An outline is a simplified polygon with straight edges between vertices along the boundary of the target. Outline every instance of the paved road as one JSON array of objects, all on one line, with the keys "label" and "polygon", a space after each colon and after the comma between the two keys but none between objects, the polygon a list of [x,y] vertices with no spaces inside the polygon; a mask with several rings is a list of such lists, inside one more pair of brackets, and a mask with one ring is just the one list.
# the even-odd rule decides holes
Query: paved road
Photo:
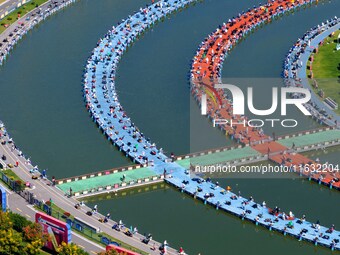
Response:
[{"label": "paved road", "polygon": [[[104,232],[123,242],[127,243],[132,246],[151,254],[160,254],[157,248],[155,251],[151,249],[154,245],[157,247],[161,244],[153,241],[146,245],[141,242],[143,236],[138,234],[131,237],[129,237],[122,233],[111,229],[111,227],[115,222],[111,220],[105,224],[99,222],[98,220],[101,215],[96,215],[91,217],[84,214],[91,208],[83,207],[78,211],[74,206],[78,201],[73,198],[67,198],[64,193],[55,187],[50,186],[41,180],[32,180],[29,171],[33,166],[27,163],[23,157],[19,156],[19,151],[11,149],[12,144],[0,145],[0,155],[5,154],[7,157],[6,164],[10,163],[14,164],[18,161],[20,166],[13,169],[19,177],[25,181],[30,181],[34,184],[35,188],[33,191],[37,199],[47,201],[51,198],[57,206],[77,217],[100,229]],[[58,4],[62,2],[61,0],[57,1],[53,1],[53,5],[50,1],[40,7],[39,10],[35,10],[15,22],[0,35],[0,44],[1,42],[0,51],[3,53],[10,50],[17,40],[25,33],[25,29],[27,29],[33,24],[37,22],[36,20],[42,17],[43,13],[51,9]],[[177,250],[172,249],[168,249],[168,254],[178,254]],[[30,17],[30,21],[25,21],[26,17]],[[24,23],[24,25],[20,25],[20,23]],[[7,41],[3,41],[6,37]]]},{"label": "paved road", "polygon": [[[0,52],[4,54],[6,54],[11,48],[15,43],[19,36],[24,34],[24,31],[29,28],[31,24],[33,24],[34,20],[32,19],[29,21],[25,22],[26,18],[36,14],[38,10],[35,9],[10,25],[4,32],[0,34],[0,44],[1,42],[0,48]],[[40,7],[44,9],[45,11],[48,7],[48,4],[46,4]],[[0,8],[5,8],[1,6],[0,6]],[[24,24],[25,25],[20,25],[20,24]]]},{"label": "paved road", "polygon": [[42,21],[47,17],[57,11],[64,8],[68,5],[76,1],[77,0],[51,0],[46,2],[20,18],[21,19],[17,20],[7,28],[4,32],[0,34],[0,66],[5,57],[12,49],[15,44],[32,28],[37,24]]},{"label": "paved road", "polygon": [[[13,212],[18,213],[30,220],[34,221],[36,211],[33,207],[33,206],[28,204],[23,198],[15,193],[10,191],[7,188],[8,198],[8,206]],[[97,244],[86,239],[80,235],[76,233],[73,232],[72,241],[84,249],[93,254],[96,254],[101,251],[104,251],[104,247],[101,246]]]},{"label": "paved road", "polygon": [[0,4],[0,20],[2,19],[11,12],[15,9],[21,6],[21,5],[26,3],[30,1],[31,0],[7,0],[1,3]]},{"label": "paved road", "polygon": [[[47,201],[50,199],[59,207],[95,227],[119,240],[139,249],[149,253],[150,254],[160,254],[159,250],[154,251],[150,248],[154,246],[159,247],[159,243],[153,241],[146,245],[141,242],[143,236],[139,234],[129,237],[124,234],[125,233],[115,231],[111,227],[115,222],[111,220],[107,223],[100,223],[98,219],[104,216],[98,214],[91,216],[87,216],[86,212],[92,209],[84,206],[79,209],[77,209],[73,206],[79,202],[75,199],[66,197],[64,193],[55,187],[47,185],[47,181],[41,179],[37,180],[32,180],[29,170],[33,168],[23,157],[19,156],[20,151],[13,149],[13,144],[7,144],[5,145],[0,144],[0,155],[5,154],[7,158],[5,163],[15,165],[15,162],[19,162],[19,166],[12,169],[22,180],[31,182],[36,187],[30,191],[34,193],[37,199]],[[170,249],[167,254],[178,254],[177,251]],[[25,203],[24,201],[20,201],[15,204]],[[16,193],[14,196],[18,196]],[[21,206],[17,208],[23,208]],[[161,222],[157,223],[161,225]]]}]

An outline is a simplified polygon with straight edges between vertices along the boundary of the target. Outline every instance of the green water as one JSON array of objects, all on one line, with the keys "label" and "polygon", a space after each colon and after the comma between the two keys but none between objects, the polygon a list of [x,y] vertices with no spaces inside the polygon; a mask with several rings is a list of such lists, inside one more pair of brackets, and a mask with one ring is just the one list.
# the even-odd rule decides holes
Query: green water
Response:
[{"label": "green water", "polygon": [[[152,232],[156,240],[166,240],[176,247],[183,246],[189,254],[238,254],[243,255],[250,254],[267,255],[272,254],[283,255],[290,254],[294,255],[327,254],[332,254],[330,250],[322,248],[303,242],[299,242],[295,239],[276,233],[250,223],[243,222],[237,218],[219,211],[218,211],[171,188],[157,190],[150,192],[115,197],[110,199],[103,197],[88,198],[84,201],[91,206],[98,205],[99,210],[103,213],[110,212],[116,220],[122,219],[129,226],[137,226],[141,233]],[[325,187],[298,178],[294,180],[284,179],[229,179],[219,179],[220,184],[224,186],[230,185],[237,194],[239,190],[244,197],[252,196],[259,202],[265,201],[271,207],[278,206],[283,210],[287,212],[291,211],[298,216],[305,214],[308,220],[315,222],[319,219],[322,224],[328,226],[334,223],[337,227],[340,223],[339,192],[330,190]],[[339,148],[327,150],[327,154],[321,151],[310,153],[310,157],[318,157],[324,160],[333,160],[339,154]]]},{"label": "green water", "polygon": [[91,121],[84,105],[81,82],[83,67],[89,55],[99,38],[103,36],[111,26],[135,11],[139,6],[143,6],[148,2],[143,0],[112,1],[106,0],[95,1],[83,0],[52,17],[28,34],[25,39],[21,41],[9,58],[9,60],[0,71],[0,87],[1,91],[0,110],[0,119],[4,121],[10,134],[14,137],[17,144],[26,154],[31,156],[33,162],[43,168],[48,168],[47,172],[50,177],[54,175],[58,178],[108,169],[131,163],[116,148],[108,143],[95,125]]},{"label": "green water", "polygon": [[[11,55],[8,62],[0,70],[0,84],[2,98],[0,102],[0,115],[17,144],[37,164],[42,168],[48,168],[49,176],[63,177],[107,169],[131,163],[106,141],[90,120],[83,104],[81,82],[82,68],[88,56],[99,38],[114,24],[147,3],[142,1],[83,0],[51,18],[28,34]],[[173,16],[150,31],[131,47],[124,57],[119,67],[117,86],[121,101],[128,113],[141,130],[168,153],[184,154],[188,152],[223,146],[231,144],[219,130],[213,128],[210,122],[199,114],[199,109],[189,94],[187,77],[190,62],[199,43],[222,22],[253,5],[255,1],[228,1],[208,0]],[[266,102],[269,85],[278,81],[284,56],[298,36],[312,26],[336,14],[336,8],[339,1],[333,1],[295,14],[273,23],[258,31],[236,47],[225,63],[223,77],[241,77],[240,86],[248,86],[248,80],[256,83],[264,97],[257,97],[255,101]],[[299,120],[299,125],[295,130],[276,127],[274,131],[278,134],[318,127],[312,120],[291,109],[290,114]],[[264,83],[263,79],[244,79],[244,77],[266,77]],[[268,134],[273,131],[266,127]]]},{"label": "green water", "polygon": [[[35,163],[48,170],[49,176],[66,177],[128,164],[128,160],[109,144],[91,121],[83,104],[81,81],[82,69],[97,40],[113,25],[151,1],[131,0],[82,0],[73,6],[51,18],[28,34],[13,52],[4,67],[0,69],[0,116],[19,147],[30,156]],[[128,114],[143,132],[168,152],[173,151],[177,154],[231,144],[220,131],[212,128],[210,123],[199,114],[199,109],[189,95],[187,75],[190,67],[190,62],[200,42],[221,23],[252,6],[259,1],[208,0],[175,15],[148,32],[130,48],[119,65],[117,87],[121,102]],[[141,231],[152,232],[157,240],[167,239],[170,244],[177,247],[182,245],[191,254],[273,254],[329,254],[330,251],[285,238],[249,224],[244,224],[233,217],[215,211],[171,189],[167,189],[121,198],[94,202],[103,213],[110,211],[115,219],[122,219],[129,224],[137,225]],[[334,0],[284,18],[258,31],[236,47],[224,65],[223,78],[238,78],[239,85],[245,87],[251,82],[262,94],[254,101],[264,107],[268,104],[268,88],[279,81],[284,56],[299,36],[313,26],[339,13],[340,1]],[[272,206],[279,205],[287,211],[291,210],[298,215],[305,213],[310,220],[320,219],[322,224],[340,226],[339,193],[299,180],[240,180],[220,181],[224,185],[231,185],[235,191],[241,190],[244,196],[253,195],[258,202],[264,200]],[[298,119],[300,124],[295,130],[311,129],[317,126],[312,120],[303,116],[294,109],[289,109],[290,115]],[[339,163],[339,148],[325,155],[317,155],[321,160]],[[275,127],[276,133],[286,133],[294,131]]]}]

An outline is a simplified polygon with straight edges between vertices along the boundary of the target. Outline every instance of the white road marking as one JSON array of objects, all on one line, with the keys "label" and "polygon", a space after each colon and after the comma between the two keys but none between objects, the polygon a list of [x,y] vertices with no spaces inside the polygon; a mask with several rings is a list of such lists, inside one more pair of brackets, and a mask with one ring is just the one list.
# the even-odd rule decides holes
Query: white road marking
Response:
[{"label": "white road marking", "polygon": [[[72,231],[72,235],[76,236],[81,239],[84,240],[89,243],[93,245],[94,246],[98,247],[100,250],[101,251],[105,250],[104,249],[104,247],[99,245],[100,244],[95,243],[92,241],[88,239],[87,239],[81,235],[77,233],[74,231]],[[96,252],[95,254],[97,254]]]}]

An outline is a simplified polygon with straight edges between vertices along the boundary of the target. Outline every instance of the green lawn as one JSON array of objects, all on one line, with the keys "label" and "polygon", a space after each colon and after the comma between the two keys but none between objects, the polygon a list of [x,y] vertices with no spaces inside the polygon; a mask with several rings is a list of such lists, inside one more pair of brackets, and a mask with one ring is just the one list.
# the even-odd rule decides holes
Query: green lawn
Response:
[{"label": "green lawn", "polygon": [[0,33],[2,33],[6,28],[6,26],[8,26],[15,22],[18,18],[18,14],[20,14],[22,18],[22,16],[23,16],[38,6],[48,1],[46,0],[34,0],[22,6],[11,13],[5,17],[1,20]]},{"label": "green lawn", "polygon": [[338,78],[340,75],[339,65],[340,63],[340,51],[336,51],[336,41],[340,31],[337,31],[334,36],[330,37],[327,38],[322,46],[319,47],[319,51],[318,53],[314,55],[314,59],[313,68],[314,76],[318,78]]},{"label": "green lawn", "polygon": [[23,182],[11,169],[6,169],[8,170],[4,170],[2,171],[5,175],[13,180],[17,181],[18,180],[19,180]]},{"label": "green lawn", "polygon": [[[7,170],[1,170],[1,172],[2,172],[9,178],[14,181],[15,181],[20,184],[20,186],[22,190],[25,189],[25,182],[19,177],[10,169],[5,169]],[[0,178],[1,180],[1,176],[0,174]],[[9,185],[7,184],[6,184],[7,186]]]},{"label": "green lawn", "polygon": [[[325,40],[323,45],[319,47],[319,52],[316,54],[314,54],[314,61],[312,65],[313,73],[318,85],[318,89],[313,88],[317,95],[320,89],[322,89],[325,95],[324,98],[330,97],[340,105],[340,51],[335,51],[336,45],[336,40],[340,32],[338,30],[333,37],[329,37]],[[340,114],[340,108],[335,112]],[[309,74],[309,70],[307,70],[307,74]],[[310,66],[310,63],[307,64]]]}]

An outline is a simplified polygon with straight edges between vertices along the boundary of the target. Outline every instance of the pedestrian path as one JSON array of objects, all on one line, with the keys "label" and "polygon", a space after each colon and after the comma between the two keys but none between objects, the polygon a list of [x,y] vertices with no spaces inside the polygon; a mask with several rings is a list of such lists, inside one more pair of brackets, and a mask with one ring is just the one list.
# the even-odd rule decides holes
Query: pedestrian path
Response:
[{"label": "pedestrian path", "polygon": [[191,164],[196,165],[200,164],[201,165],[210,165],[217,164],[221,163],[249,157],[260,156],[260,153],[250,147],[245,147],[241,148],[228,151],[217,152],[210,154],[192,158],[191,160]]},{"label": "pedestrian path", "polygon": [[[273,142],[269,143],[258,144],[251,147],[247,146],[228,147],[185,155],[178,157],[175,163],[181,167],[188,170],[196,166],[207,166],[227,164],[234,165],[243,165],[260,161],[271,160],[278,164],[282,163],[283,157],[291,157],[295,161],[299,160],[307,163],[311,160],[295,152],[298,151],[308,151],[325,148],[331,146],[335,146],[340,144],[340,130],[320,129],[317,130],[278,137],[278,143]],[[95,195],[104,191],[113,191],[130,188],[136,185],[150,185],[154,181],[164,179],[161,171],[155,172],[154,167],[131,167],[120,168],[89,174],[57,180],[58,188],[64,192],[69,193],[71,187],[75,196],[90,195]],[[319,180],[314,178],[310,174],[304,173],[305,176],[319,182]],[[333,188],[339,189],[338,183],[334,183]],[[268,152],[268,148],[270,148],[270,153],[269,158],[266,156]],[[326,185],[330,183],[324,183],[327,179],[321,181]],[[296,165],[301,162],[295,162]],[[123,179],[124,174],[126,178]]]},{"label": "pedestrian path", "polygon": [[118,189],[124,183],[132,185],[132,184],[141,182],[145,182],[146,179],[152,178],[157,176],[155,172],[148,168],[142,168],[138,169],[122,172],[120,172],[113,174],[98,176],[91,178],[81,179],[77,181],[71,182],[66,182],[57,186],[65,193],[69,193],[70,187],[75,194],[80,192],[96,190],[96,191],[101,188],[105,188],[105,190],[108,190],[107,187],[112,187],[112,189]]},{"label": "pedestrian path", "polygon": [[[173,185],[183,191],[212,205],[218,209],[221,209],[264,226],[272,230],[276,230],[316,244],[324,245],[333,249],[339,249],[338,242],[339,232],[331,228],[322,227],[318,224],[314,225],[304,219],[300,220],[296,219],[291,212],[288,218],[278,208],[274,212],[266,207],[255,203],[252,199],[244,199],[209,182],[196,177],[192,179],[187,169],[169,159],[137,129],[127,116],[119,102],[114,83],[116,68],[121,57],[127,46],[135,40],[142,31],[146,29],[148,25],[160,18],[159,12],[163,7],[158,5],[142,10],[107,33],[94,50],[86,65],[84,83],[87,107],[91,113],[94,120],[109,139],[137,163],[150,166],[157,174],[164,174],[166,182]],[[281,16],[285,12],[298,8],[315,1],[283,1],[273,1],[242,14],[218,29],[201,46],[193,63],[192,79],[201,83],[208,82],[202,86],[209,88],[209,79],[217,80],[221,72],[221,66],[227,51],[243,36],[276,16]],[[271,140],[261,130],[253,129],[246,130],[239,127],[235,129],[225,126],[225,130],[240,143],[256,146],[266,140]],[[221,102],[224,95],[223,91],[213,91],[220,102],[225,107],[214,109],[214,103],[210,101],[208,109],[211,117],[227,116],[231,118],[231,102],[226,98]],[[192,91],[196,98],[202,95],[199,88],[194,85]],[[215,162],[220,157],[214,156],[210,159],[204,157],[203,161],[210,163]],[[144,27],[138,23],[141,19],[148,22]],[[288,149],[276,142],[269,142],[268,143]],[[168,4],[179,4],[168,0]]]},{"label": "pedestrian path", "polygon": [[[286,213],[277,208],[271,208],[263,203],[256,203],[253,197],[244,198],[222,188],[208,180],[204,180],[196,176],[192,177],[189,171],[170,159],[135,126],[128,117],[119,102],[114,84],[116,67],[122,55],[130,44],[141,34],[156,22],[168,14],[186,6],[194,1],[177,0],[159,1],[143,9],[124,20],[106,34],[98,43],[87,63],[84,75],[84,95],[87,106],[94,120],[108,139],[116,145],[135,162],[144,166],[144,172],[148,168],[157,175],[165,177],[166,182],[219,210],[223,210],[239,217],[243,220],[248,220],[269,229],[278,231],[286,235],[292,235],[300,240],[304,240],[333,249],[339,250],[339,238],[340,232],[334,229],[334,226],[324,227],[317,222],[313,223],[307,221],[303,216],[297,217],[291,212]],[[267,22],[271,19],[293,9],[315,1],[297,1],[275,0],[238,15],[239,21],[233,20],[228,23],[228,29],[223,31],[228,37],[232,32],[233,43],[238,41],[243,35],[258,26]],[[277,142],[273,141],[260,130],[255,129],[247,130],[226,128],[227,132],[245,146],[254,146],[245,150],[254,154],[259,152],[255,146],[265,145],[276,147],[287,148]],[[222,40],[215,45],[213,40],[207,40],[218,54],[217,56],[221,61],[214,61],[216,57],[209,47],[207,49],[212,66],[206,66],[204,71],[197,63],[196,71],[209,72],[207,76],[213,78],[220,73],[222,61],[224,56],[223,43],[229,43]],[[50,187],[39,185],[40,190],[49,192],[56,204],[65,204],[66,209],[78,217],[79,213],[65,198],[58,193],[51,193]],[[215,156],[212,160],[203,158],[207,163],[215,162],[223,158]],[[210,105],[210,112],[217,115],[222,113]],[[96,226],[98,223],[90,217],[87,221]],[[230,115],[230,109],[226,109],[222,114]],[[215,95],[222,99],[224,93],[220,92]],[[230,106],[230,102],[224,98],[224,103]],[[129,178],[133,179],[139,176],[131,174]],[[218,33],[215,39],[220,38]],[[107,229],[106,224],[101,226]],[[132,244],[135,240],[129,239]]]},{"label": "pedestrian path", "polygon": [[309,109],[313,114],[314,117],[320,122],[332,126],[340,124],[340,116],[338,115],[322,101],[312,88],[306,72],[308,60],[309,60],[311,55],[328,36],[334,32],[340,29],[340,18],[335,17],[328,20],[320,25],[314,27],[305,33],[303,37],[298,39],[298,40],[290,50],[286,57],[284,67],[285,86],[303,87],[309,89],[312,95],[311,102],[309,105]]},{"label": "pedestrian path", "polygon": [[203,202],[212,206],[217,210],[221,210],[234,215],[243,220],[247,220],[257,225],[260,225],[266,228],[270,231],[276,231],[285,235],[290,235],[300,240],[304,240],[314,244],[329,247],[333,250],[339,250],[339,238],[340,232],[335,230],[334,226],[326,227],[320,226],[319,222],[312,223],[307,221],[304,216],[298,217],[291,212],[284,212],[277,208],[273,208],[267,207],[267,205],[255,202],[253,197],[245,198],[235,194],[220,187],[214,183],[198,178],[191,178],[183,172],[182,174],[177,174],[176,177],[165,179],[168,183],[178,188],[182,191]]},{"label": "pedestrian path", "polygon": [[322,132],[317,133],[298,136],[285,139],[278,141],[281,144],[286,147],[290,148],[294,145],[297,147],[302,147],[315,144],[323,144],[328,142],[335,141],[340,139],[340,130],[336,129],[332,130],[329,130]]},{"label": "pedestrian path", "polygon": [[[155,171],[153,167],[130,168],[126,167],[123,171],[119,170],[103,171],[89,175],[91,176],[86,175],[66,178],[61,180],[57,180],[57,187],[69,195],[71,187],[74,196],[91,195],[95,195],[104,191],[108,192],[131,188],[137,185],[150,185],[156,181],[160,181],[164,179],[164,168],[163,172],[159,171]],[[185,155],[182,160],[177,160],[176,163],[185,169],[189,169],[190,166],[201,165],[207,165],[220,164],[238,160],[241,164],[246,162],[242,160],[254,160],[258,155],[258,159],[265,160],[261,157],[261,154],[249,147],[235,148],[230,147],[218,152],[210,152],[210,151],[199,153],[204,155],[191,157]]]},{"label": "pedestrian path", "polygon": [[140,10],[114,27],[101,39],[89,58],[84,71],[84,97],[86,102],[86,106],[90,113],[94,122],[96,122],[107,138],[136,163],[146,166],[156,164],[159,162],[165,162],[167,158],[163,153],[161,149],[157,149],[156,145],[149,140],[134,124],[127,115],[120,103],[115,88],[115,81],[116,69],[122,55],[126,50],[142,33],[164,17],[169,14],[187,6],[195,0],[169,0],[167,1],[161,1]]},{"label": "pedestrian path", "polygon": [[[13,164],[13,160],[18,163],[17,167],[13,169],[18,176],[24,180],[30,180],[36,188],[32,191],[35,197],[41,201],[46,201],[52,199],[55,204],[64,210],[75,216],[83,219],[83,221],[93,226],[96,226],[112,236],[144,251],[150,254],[159,254],[158,249],[161,244],[153,240],[147,245],[142,243],[143,236],[137,233],[132,237],[128,237],[123,233],[116,232],[111,227],[114,222],[110,219],[108,225],[100,223],[98,220],[101,215],[89,217],[85,214],[84,210],[90,210],[86,206],[80,210],[76,209],[75,204],[79,202],[72,198],[68,199],[60,190],[56,189],[50,181],[31,180],[31,172],[39,171],[31,163],[30,159],[27,157],[16,147],[14,142],[2,125],[0,132],[1,136],[0,138],[2,142],[0,147],[4,149],[4,153],[11,158],[6,161]],[[39,10],[35,10],[25,17],[30,17],[29,22],[22,22],[24,18],[15,23],[0,36],[4,38],[4,43],[0,47],[1,52],[0,61],[0,65],[4,62],[16,43],[23,38],[24,35],[36,25],[51,15],[67,6],[76,0],[63,1],[59,3],[58,1],[48,2],[44,5]],[[138,17],[138,23],[139,29],[144,30],[148,28],[158,20],[174,11],[183,8],[193,1],[181,1],[175,0],[170,3],[167,1],[161,1],[145,8],[141,8],[141,13],[136,12],[134,18]],[[138,146],[141,144],[145,146],[148,139],[143,137],[143,134],[139,133],[134,145],[136,150],[139,151]],[[126,36],[131,29],[130,25],[134,25],[128,21],[124,20],[120,23],[126,25],[121,34],[121,40]],[[144,176],[143,174],[130,175],[124,178],[133,180]],[[155,151],[155,145],[149,143],[149,151],[154,157]],[[175,249],[168,247],[168,254],[178,254]],[[155,17],[152,9],[159,9],[157,19],[153,20]],[[124,140],[122,136],[117,143],[121,145],[125,148]],[[141,17],[141,15],[149,15],[151,23]],[[135,160],[145,161],[143,153]],[[121,45],[121,41],[116,41],[117,45]],[[158,154],[155,158],[162,160]],[[126,130],[123,126],[122,130]],[[132,151],[130,155],[134,155]],[[153,250],[153,246],[157,248]]]},{"label": "pedestrian path", "polygon": [[[191,92],[195,99],[200,104],[203,94],[211,95],[207,99],[207,115],[212,119],[233,119],[233,123],[247,123],[247,116],[233,114],[233,100],[221,89],[215,89],[214,84],[220,83],[223,62],[235,45],[242,39],[259,27],[282,15],[286,12],[295,10],[316,1],[301,1],[273,1],[265,6],[260,6],[253,10],[240,14],[235,18],[229,20],[208,36],[200,45],[192,62],[191,77]],[[294,171],[302,174],[313,180],[333,188],[340,189],[340,172],[334,172],[332,167],[324,169],[320,172],[306,174],[305,170],[312,166],[320,165],[319,163],[305,157],[294,152],[289,151],[293,144],[290,140],[285,143],[291,147],[285,146],[263,132],[262,128],[254,127],[247,125],[230,125],[230,123],[217,125],[222,130],[231,138],[244,145],[249,145],[263,155],[267,155],[269,159],[281,165],[292,167]],[[313,139],[318,139],[315,134],[310,136],[308,134],[302,139],[300,138],[296,141],[301,145],[313,144]],[[337,135],[340,131],[335,129],[334,132],[325,133],[325,136]]]}]

